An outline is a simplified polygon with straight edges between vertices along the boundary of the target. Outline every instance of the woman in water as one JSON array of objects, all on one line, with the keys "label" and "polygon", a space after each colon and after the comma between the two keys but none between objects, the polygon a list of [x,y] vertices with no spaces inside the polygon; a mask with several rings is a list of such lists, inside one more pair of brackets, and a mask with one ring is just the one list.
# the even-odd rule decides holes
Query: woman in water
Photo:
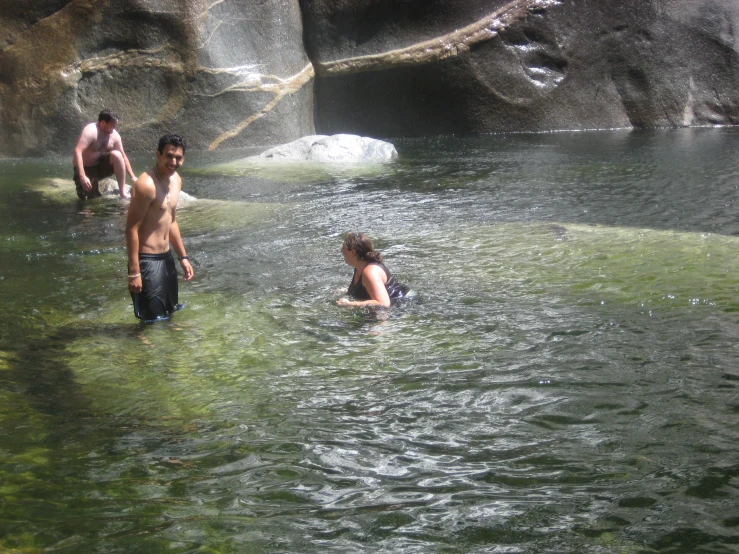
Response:
[{"label": "woman in water", "polygon": [[410,288],[398,282],[382,262],[382,254],[376,250],[370,237],[363,233],[348,232],[345,236],[341,251],[347,264],[354,268],[354,274],[347,293],[357,300],[341,298],[335,303],[339,306],[359,307],[368,306],[389,307],[392,300],[403,298],[408,294]]}]

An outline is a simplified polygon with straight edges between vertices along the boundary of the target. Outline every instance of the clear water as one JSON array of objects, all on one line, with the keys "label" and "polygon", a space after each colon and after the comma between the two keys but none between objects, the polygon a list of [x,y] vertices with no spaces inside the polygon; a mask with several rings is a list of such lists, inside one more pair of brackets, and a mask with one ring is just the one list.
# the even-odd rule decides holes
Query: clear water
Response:
[{"label": "clear water", "polygon": [[[739,552],[738,213],[739,129],[689,129],[680,131],[572,133],[399,141],[400,160],[371,168],[261,167],[234,161],[249,152],[188,153],[184,188],[202,200],[177,214],[197,276],[179,292],[188,307],[169,322],[146,326],[136,323],[125,286],[124,205],[112,199],[83,204],[74,197],[69,160],[0,160],[0,503],[0,551],[77,553],[294,552],[510,553]],[[385,317],[335,306],[336,290],[347,285],[352,272],[340,258],[341,232],[360,229],[374,236],[391,270],[418,292],[418,299]],[[132,159],[137,173],[149,167],[151,155]]]}]

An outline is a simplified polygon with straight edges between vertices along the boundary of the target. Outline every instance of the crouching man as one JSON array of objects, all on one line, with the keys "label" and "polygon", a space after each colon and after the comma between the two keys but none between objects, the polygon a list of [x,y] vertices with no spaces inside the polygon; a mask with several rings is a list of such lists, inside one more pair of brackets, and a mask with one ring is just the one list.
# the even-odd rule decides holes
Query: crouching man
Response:
[{"label": "crouching man", "polygon": [[122,144],[122,140],[116,129],[118,122],[117,114],[109,110],[102,110],[99,115],[98,123],[90,123],[84,127],[73,154],[74,178],[78,197],[83,200],[102,196],[99,187],[99,181],[114,174],[118,183],[120,197],[129,198],[125,188],[126,173],[134,182],[136,178]]},{"label": "crouching man", "polygon": [[177,274],[171,248],[176,252],[182,268],[185,281],[189,281],[194,273],[186,253],[176,218],[176,209],[180,194],[182,181],[177,171],[183,163],[186,146],[182,136],[170,134],[160,138],[156,154],[156,163],[153,168],[141,174],[134,185],[126,223],[126,242],[128,258],[128,288],[132,296],[135,316],[147,322],[168,319],[173,312],[183,307],[178,301],[178,287]]}]

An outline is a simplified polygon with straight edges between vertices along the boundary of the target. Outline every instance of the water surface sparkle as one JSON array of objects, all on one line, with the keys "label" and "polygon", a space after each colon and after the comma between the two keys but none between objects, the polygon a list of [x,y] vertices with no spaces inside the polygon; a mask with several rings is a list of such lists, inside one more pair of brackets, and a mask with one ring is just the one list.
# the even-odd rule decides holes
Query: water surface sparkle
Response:
[{"label": "water surface sparkle", "polygon": [[[739,138],[737,129],[688,129],[681,131],[569,133],[398,141],[399,160],[372,168],[258,167],[233,161],[246,153],[189,153],[183,176],[186,191],[203,200],[177,213],[197,277],[179,290],[188,307],[166,323],[141,327],[134,319],[127,291],[123,207],[116,199],[80,204],[74,194],[68,160],[0,160],[0,291],[4,316],[0,328],[0,551],[45,552],[523,552],[733,552],[739,547],[737,314]],[[375,236],[391,270],[418,292],[418,299],[383,318],[334,306],[336,288],[347,286],[351,273],[339,254],[342,232],[352,229]],[[137,173],[149,166],[150,155],[132,158]]]}]

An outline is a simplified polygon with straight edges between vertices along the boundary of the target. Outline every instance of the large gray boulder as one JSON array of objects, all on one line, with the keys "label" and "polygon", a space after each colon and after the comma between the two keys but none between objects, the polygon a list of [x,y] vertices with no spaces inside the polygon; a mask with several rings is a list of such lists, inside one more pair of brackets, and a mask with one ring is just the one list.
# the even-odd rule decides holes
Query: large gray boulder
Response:
[{"label": "large gray boulder", "polygon": [[275,144],[313,133],[313,68],[303,49],[301,17],[298,0],[262,0],[256,2],[181,0],[4,0],[0,12],[0,154],[21,156],[54,152],[71,153],[82,126],[106,107],[116,110],[121,119],[119,126],[127,150],[154,150],[158,137],[167,132],[181,132],[192,149],[223,148]]},{"label": "large gray boulder", "polygon": [[424,1],[302,0],[307,48],[316,68],[316,129],[324,133],[358,133],[381,137],[474,132],[731,124],[739,124],[739,3],[735,0],[663,0],[657,3],[639,0],[446,0]]},{"label": "large gray boulder", "polygon": [[70,154],[83,125],[108,106],[121,116],[120,131],[127,149],[152,151],[160,134],[179,131],[194,149],[235,148],[285,143],[313,133],[392,137],[475,132],[739,124],[739,2],[735,0],[376,0],[115,0],[3,0],[0,12],[0,156],[25,156],[55,152]]},{"label": "large gray boulder", "polygon": [[304,137],[290,143],[274,147],[259,155],[260,159],[306,161],[334,163],[372,161],[388,161],[398,156],[397,151],[392,143],[371,138],[345,134],[332,135],[334,136],[315,135]]}]

